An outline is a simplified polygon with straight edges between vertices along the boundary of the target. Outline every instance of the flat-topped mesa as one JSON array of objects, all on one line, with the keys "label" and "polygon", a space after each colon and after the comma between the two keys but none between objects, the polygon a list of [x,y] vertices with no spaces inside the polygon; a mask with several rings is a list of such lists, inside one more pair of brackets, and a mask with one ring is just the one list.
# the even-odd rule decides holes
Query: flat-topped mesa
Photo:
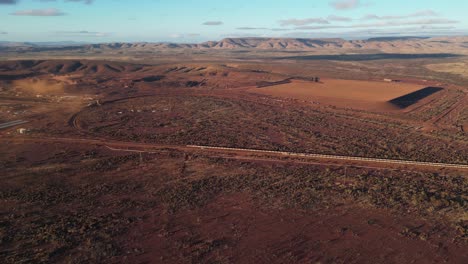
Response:
[{"label": "flat-topped mesa", "polygon": [[208,41],[200,43],[175,43],[169,42],[151,43],[145,42],[125,43],[119,42],[111,43],[89,44],[76,44],[50,45],[38,43],[20,43],[0,42],[0,51],[52,51],[56,50],[63,51],[78,51],[82,52],[91,51],[141,51],[145,52],[162,50],[183,49],[206,50],[281,50],[310,51],[326,53],[343,53],[347,52],[400,53],[412,54],[431,53],[452,53],[463,54],[468,53],[468,37],[435,37],[431,38],[413,37],[386,37],[372,38],[365,40],[347,40],[339,38],[275,38],[253,37],[248,37],[244,38],[227,38],[217,41]]},{"label": "flat-topped mesa", "polygon": [[213,41],[207,42],[200,44],[200,47],[222,48],[227,49],[233,49],[237,48],[242,49],[294,49],[298,50],[303,48],[304,50],[313,48],[330,46],[339,47],[343,46],[347,41],[343,39],[317,39],[295,38],[226,38],[217,42]]}]

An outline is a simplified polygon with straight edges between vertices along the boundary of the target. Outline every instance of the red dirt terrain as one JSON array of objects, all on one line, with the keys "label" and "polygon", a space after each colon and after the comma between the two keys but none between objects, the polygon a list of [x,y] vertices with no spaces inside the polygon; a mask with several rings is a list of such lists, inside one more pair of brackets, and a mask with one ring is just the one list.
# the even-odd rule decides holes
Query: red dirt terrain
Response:
[{"label": "red dirt terrain", "polygon": [[[466,120],[466,91],[461,84],[446,83],[441,80],[400,79],[401,83],[383,83],[380,75],[352,80],[347,76],[332,78],[336,73],[327,63],[313,75],[322,77],[322,84],[310,83],[310,77],[291,67],[253,62],[243,63],[239,61],[226,63],[184,61],[149,64],[85,60],[9,61],[0,63],[0,122],[6,126],[0,132],[0,262],[8,263],[315,263],[468,263],[468,176],[467,172],[468,142],[463,125]],[[390,108],[369,108],[362,104],[352,105],[363,96],[368,101],[395,105]],[[283,154],[283,152],[337,155],[344,159],[331,159]],[[401,163],[383,163],[350,159],[355,157],[397,160]],[[256,88],[258,83],[277,82],[290,78],[292,83]],[[436,163],[441,166],[417,165],[411,161]],[[6,127],[9,122],[17,120],[28,122]]]}]

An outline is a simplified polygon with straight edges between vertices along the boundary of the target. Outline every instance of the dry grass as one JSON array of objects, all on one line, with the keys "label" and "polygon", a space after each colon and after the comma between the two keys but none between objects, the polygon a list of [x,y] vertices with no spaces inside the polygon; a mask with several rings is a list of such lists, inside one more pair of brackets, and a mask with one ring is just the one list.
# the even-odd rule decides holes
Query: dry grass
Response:
[{"label": "dry grass", "polygon": [[430,70],[438,72],[455,74],[460,75],[464,77],[468,77],[468,67],[467,63],[463,62],[459,62],[455,63],[451,63],[431,64],[425,66]]},{"label": "dry grass", "polygon": [[42,94],[52,94],[63,93],[64,89],[64,84],[61,82],[53,80],[28,79],[23,79],[25,80],[19,80],[14,82],[13,84],[16,88],[29,93]]}]

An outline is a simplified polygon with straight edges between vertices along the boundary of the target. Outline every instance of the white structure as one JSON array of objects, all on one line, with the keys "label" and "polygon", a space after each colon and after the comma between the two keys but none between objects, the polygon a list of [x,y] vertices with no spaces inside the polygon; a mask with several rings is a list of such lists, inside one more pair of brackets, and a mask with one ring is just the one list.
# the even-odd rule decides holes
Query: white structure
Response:
[{"label": "white structure", "polygon": [[386,78],[386,79],[383,80],[386,82],[401,82],[401,80],[391,79]]}]

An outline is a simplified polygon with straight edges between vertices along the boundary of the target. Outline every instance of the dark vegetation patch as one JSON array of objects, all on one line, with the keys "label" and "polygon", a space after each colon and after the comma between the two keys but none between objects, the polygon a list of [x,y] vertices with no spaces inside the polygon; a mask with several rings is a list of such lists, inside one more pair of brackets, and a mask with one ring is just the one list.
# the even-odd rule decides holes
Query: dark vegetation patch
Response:
[{"label": "dark vegetation patch", "polygon": [[8,81],[19,80],[31,77],[37,76],[37,74],[33,73],[28,73],[24,74],[0,74],[0,80],[3,81]]},{"label": "dark vegetation patch", "polygon": [[150,76],[144,77],[140,79],[133,80],[133,82],[154,82],[162,80],[162,79],[166,77],[164,76],[160,75],[156,75],[154,76]]},{"label": "dark vegetation patch", "polygon": [[[95,137],[106,137],[116,139],[164,144],[189,145],[203,145],[298,152],[309,152],[326,154],[414,160],[421,161],[456,163],[466,163],[468,155],[466,145],[460,142],[449,143],[443,140],[434,140],[428,136],[409,130],[405,127],[390,123],[386,120],[369,120],[365,118],[348,118],[323,111],[291,107],[283,108],[243,100],[223,99],[203,96],[149,97],[105,103],[102,107],[85,109],[78,118],[89,126],[89,134]],[[103,122],[116,124],[93,132],[93,127],[101,126]]]},{"label": "dark vegetation patch", "polygon": [[293,78],[288,78],[283,80],[275,82],[271,82],[265,81],[257,82],[257,88],[262,88],[272,86],[278,85],[291,83],[291,79]]},{"label": "dark vegetation patch", "polygon": [[230,161],[220,158],[210,158],[211,162],[215,164],[233,168],[237,166],[242,169],[233,169],[231,173],[225,176],[217,175],[208,175],[170,182],[157,193],[162,202],[169,205],[174,210],[203,206],[217,195],[235,192],[248,192],[255,195],[262,204],[270,206],[277,204],[277,199],[281,200],[283,206],[296,208],[309,209],[336,205],[341,202],[351,199],[357,202],[371,203],[374,207],[402,210],[410,208],[424,215],[442,211],[448,208],[461,212],[468,209],[468,201],[464,191],[468,184],[467,179],[462,176],[455,177],[429,173],[425,173],[393,171],[377,171],[350,167],[333,169],[316,166],[298,165],[262,165],[245,162]]},{"label": "dark vegetation patch", "polygon": [[201,80],[203,81],[187,81],[185,84],[186,87],[198,87],[206,85],[206,80]]},{"label": "dark vegetation patch", "polygon": [[[142,252],[121,241],[138,224],[155,224],[153,215],[173,214],[186,210],[201,208],[215,200],[219,196],[238,193],[249,193],[260,210],[281,209],[320,210],[348,203],[371,208],[379,208],[396,212],[410,212],[413,217],[436,218],[450,211],[453,215],[467,211],[468,202],[465,193],[468,183],[464,176],[444,176],[439,174],[368,170],[351,167],[330,169],[321,166],[268,164],[234,161],[222,158],[211,158],[198,155],[182,155],[176,151],[163,154],[126,155],[113,157],[103,157],[95,152],[91,158],[99,159],[84,166],[80,165],[64,170],[28,172],[1,178],[0,199],[4,205],[10,204],[14,206],[0,208],[0,260],[4,263],[33,262],[66,262],[71,261],[100,263],[121,260],[126,256]],[[450,226],[458,229],[458,240],[466,237],[466,223],[457,219],[449,219]],[[430,240],[439,233],[419,234]],[[17,184],[20,180],[28,182],[27,186]],[[53,159],[66,160],[63,154]],[[154,230],[162,230],[164,226],[156,226]],[[90,155],[87,150],[81,156]]]},{"label": "dark vegetation patch", "polygon": [[144,65],[134,65],[118,62],[110,62],[87,60],[23,60],[21,61],[8,61],[0,62],[0,70],[5,71],[11,71],[32,72],[36,74],[43,74],[47,73],[52,74],[97,74],[95,73],[109,75],[117,74],[123,72],[135,72],[143,69]]}]

